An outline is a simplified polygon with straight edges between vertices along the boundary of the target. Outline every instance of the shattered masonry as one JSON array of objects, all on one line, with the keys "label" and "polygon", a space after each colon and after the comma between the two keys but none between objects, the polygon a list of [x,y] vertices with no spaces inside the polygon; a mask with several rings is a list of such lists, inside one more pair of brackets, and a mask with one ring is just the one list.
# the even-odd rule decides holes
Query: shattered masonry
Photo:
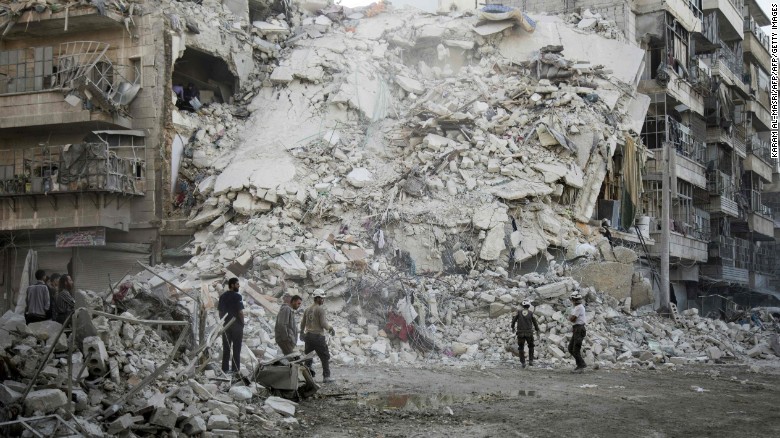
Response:
[{"label": "shattered masonry", "polygon": [[[435,15],[377,4],[351,10],[322,1],[147,1],[113,2],[23,2],[0,6],[0,147],[1,208],[0,267],[13,284],[3,299],[1,412],[46,416],[31,425],[38,431],[75,430],[87,436],[154,435],[172,431],[186,435],[238,436],[249,428],[271,431],[297,427],[296,405],[255,382],[246,385],[205,366],[220,361],[219,322],[214,307],[228,277],[239,276],[247,307],[241,374],[253,377],[256,364],[281,356],[273,338],[273,323],[282,295],[301,294],[307,307],[314,288],[323,288],[335,332],[330,347],[335,368],[364,364],[498,366],[515,363],[516,344],[508,335],[510,319],[522,299],[531,299],[546,340],[537,350],[542,367],[569,367],[568,296],[578,290],[585,298],[590,322],[584,352],[586,362],[606,368],[685,369],[692,364],[736,359],[757,368],[780,357],[780,341],[739,313],[727,293],[689,300],[699,276],[683,268],[711,247],[701,234],[675,228],[675,239],[699,252],[680,255],[674,287],[692,287],[677,295],[682,311],[670,320],[652,311],[658,301],[656,216],[653,177],[661,157],[657,120],[668,116],[665,93],[648,74],[648,48],[630,42],[633,30],[587,9],[554,16],[508,12],[447,11]],[[74,333],[60,337],[61,325],[51,321],[25,325],[23,292],[33,266],[74,275],[78,310]],[[711,175],[687,148],[680,181],[706,190]],[[196,113],[178,109],[172,87],[190,83],[199,87],[202,106]],[[757,192],[769,187],[765,162],[753,161]],[[761,212],[758,206],[739,207],[732,231],[745,220]],[[772,261],[772,247],[754,239],[746,246]],[[756,308],[756,317],[769,324],[778,306]],[[727,309],[726,322],[708,317],[717,308]],[[749,156],[759,156],[760,136],[756,136]],[[731,91],[721,113],[730,118]]]}]

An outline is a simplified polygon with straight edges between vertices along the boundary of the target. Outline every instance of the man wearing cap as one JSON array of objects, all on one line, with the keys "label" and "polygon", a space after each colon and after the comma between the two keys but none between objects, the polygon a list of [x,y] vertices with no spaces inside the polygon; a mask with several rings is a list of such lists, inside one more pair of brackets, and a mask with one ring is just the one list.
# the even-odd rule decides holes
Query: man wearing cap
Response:
[{"label": "man wearing cap", "polygon": [[518,341],[519,353],[522,368],[526,367],[524,351],[524,346],[526,342],[528,343],[529,359],[529,366],[533,366],[534,354],[534,346],[533,329],[535,329],[538,338],[540,333],[538,322],[530,308],[531,304],[530,300],[522,300],[522,309],[517,312],[512,321],[511,326],[513,333],[517,324],[517,330],[516,332]]},{"label": "man wearing cap", "polygon": [[576,367],[573,372],[578,373],[582,373],[586,366],[585,362],[581,354],[582,343],[586,334],[585,324],[587,323],[587,315],[582,301],[582,297],[579,292],[572,292],[570,299],[574,305],[568,320],[573,324],[573,334],[568,346],[569,353],[574,357],[576,363]]},{"label": "man wearing cap", "polygon": [[[301,322],[300,330],[302,338],[305,343],[304,353],[307,354],[314,350],[322,363],[323,373],[323,383],[331,382],[329,362],[330,357],[329,350],[325,336],[327,330],[331,335],[335,335],[335,329],[327,322],[326,315],[326,310],[322,306],[324,302],[325,292],[321,289],[316,289],[313,294],[315,304],[306,309]],[[310,371],[313,377],[315,374],[313,368],[313,360],[309,359],[305,364]]]}]

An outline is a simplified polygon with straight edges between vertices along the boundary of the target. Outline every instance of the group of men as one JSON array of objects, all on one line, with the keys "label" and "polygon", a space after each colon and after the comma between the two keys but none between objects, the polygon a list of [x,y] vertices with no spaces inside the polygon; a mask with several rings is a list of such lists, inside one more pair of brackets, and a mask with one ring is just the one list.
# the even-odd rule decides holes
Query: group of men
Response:
[{"label": "group of men", "polygon": [[[326,334],[335,335],[335,329],[327,322],[327,313],[324,307],[325,292],[321,289],[317,289],[312,293],[314,304],[304,311],[300,324],[296,323],[296,313],[303,301],[300,295],[286,296],[277,316],[275,326],[275,341],[284,355],[293,354],[299,338],[304,341],[304,353],[316,352],[322,364],[323,382],[331,382],[330,357]],[[222,334],[223,345],[222,370],[226,373],[236,373],[240,371],[240,355],[245,321],[243,300],[239,292],[239,278],[231,278],[228,283],[228,290],[220,296],[218,306],[219,317],[224,320],[224,324],[229,326]],[[525,344],[528,344],[529,357],[528,365],[533,367],[534,353],[534,341],[533,330],[540,337],[538,322],[531,309],[531,300],[522,300],[522,309],[518,311],[512,320],[511,329],[517,336],[521,366],[526,368]],[[577,365],[573,372],[580,373],[587,367],[580,351],[586,334],[587,315],[580,292],[573,292],[569,298],[574,305],[568,318],[572,325],[573,333],[567,349],[574,358]],[[313,360],[306,360],[305,364],[314,378]]]},{"label": "group of men", "polygon": [[[531,301],[526,299],[521,302],[522,309],[518,311],[512,319],[511,330],[516,333],[518,343],[520,360],[522,368],[526,367],[524,347],[526,342],[528,343],[529,360],[528,365],[533,367],[534,353],[534,341],[533,330],[535,329],[538,338],[541,338],[538,322],[531,309]],[[583,302],[582,296],[578,291],[571,294],[570,299],[574,306],[571,310],[568,320],[572,323],[572,336],[568,345],[568,351],[575,359],[576,366],[573,372],[580,373],[587,367],[581,353],[582,344],[586,334],[585,326],[587,322],[587,316]]]},{"label": "group of men", "polygon": [[45,270],[37,270],[35,274],[36,282],[26,289],[25,319],[27,324],[49,320],[53,320],[62,324],[73,314],[75,307],[75,301],[73,293],[74,283],[72,277],[68,274],[61,275],[55,273],[47,277]]},{"label": "group of men", "polygon": [[[335,330],[327,321],[327,316],[324,304],[325,292],[321,289],[316,289],[313,293],[314,304],[305,310],[299,326],[296,322],[295,311],[299,309],[302,303],[302,299],[299,295],[287,296],[278,313],[275,326],[275,341],[285,356],[293,354],[299,337],[304,341],[304,354],[315,351],[321,362],[323,371],[323,382],[332,382],[329,363],[330,355],[325,332],[335,335]],[[239,291],[239,278],[231,278],[228,282],[228,290],[219,297],[218,310],[220,319],[224,318],[224,324],[229,326],[223,333],[222,338],[223,344],[222,371],[226,373],[238,373],[240,369],[240,359],[243,329],[245,322],[243,301]],[[314,378],[313,359],[304,363]]]}]

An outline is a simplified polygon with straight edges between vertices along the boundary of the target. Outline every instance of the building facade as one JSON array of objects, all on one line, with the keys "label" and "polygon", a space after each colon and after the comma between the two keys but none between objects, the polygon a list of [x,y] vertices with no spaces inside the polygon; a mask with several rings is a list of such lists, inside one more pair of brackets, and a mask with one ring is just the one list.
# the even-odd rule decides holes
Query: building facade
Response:
[{"label": "building facade", "polygon": [[[645,256],[656,275],[659,258],[660,218],[668,214],[671,229],[669,246],[671,290],[680,307],[699,306],[704,313],[733,304],[752,306],[779,299],[778,278],[780,262],[778,250],[780,191],[777,160],[771,159],[769,142],[770,134],[769,78],[771,55],[768,37],[760,27],[771,24],[768,17],[755,0],[642,0],[630,2],[619,0],[554,0],[550,1],[493,1],[489,2],[525,8],[527,12],[564,13],[582,13],[587,10],[618,26],[627,42],[640,46],[646,53],[644,70],[637,89],[651,98],[641,136],[650,153],[643,173],[642,220],[649,222],[649,238]],[[663,166],[668,166],[671,201],[668,213],[662,209]]]}]

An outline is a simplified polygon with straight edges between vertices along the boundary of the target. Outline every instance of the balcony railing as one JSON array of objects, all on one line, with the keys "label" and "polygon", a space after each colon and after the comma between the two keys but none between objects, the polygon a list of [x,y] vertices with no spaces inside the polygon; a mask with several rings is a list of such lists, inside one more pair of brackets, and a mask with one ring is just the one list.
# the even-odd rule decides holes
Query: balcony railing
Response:
[{"label": "balcony railing", "polygon": [[752,154],[760,158],[766,162],[771,164],[774,160],[771,156],[771,147],[768,141],[760,140],[758,136],[754,134],[747,139],[747,151]]},{"label": "balcony railing", "polygon": [[750,269],[751,262],[751,258],[752,250],[750,241],[744,239],[733,237],[734,245],[734,266],[738,268],[745,269]]},{"label": "balcony railing", "polygon": [[710,214],[702,209],[694,208],[686,212],[674,211],[672,215],[672,230],[684,235],[684,236],[706,241],[710,241]]},{"label": "balcony railing", "polygon": [[753,270],[768,275],[774,275],[778,269],[775,249],[769,245],[763,245],[761,246],[756,246],[753,256]]},{"label": "balcony railing", "polygon": [[703,21],[702,0],[685,0],[685,2],[688,7],[694,15],[699,21]]},{"label": "balcony railing", "polygon": [[696,138],[690,128],[678,122],[669,116],[663,115],[661,116],[648,116],[646,117],[642,135],[644,144],[650,149],[658,149],[662,148],[664,142],[670,142],[673,146],[678,154],[686,157],[701,164],[705,164],[706,143],[702,139]]},{"label": "balcony railing", "polygon": [[[61,146],[43,146],[5,150],[0,150],[0,196],[11,196],[58,193],[63,192],[108,192],[143,195],[143,182],[145,178],[145,165],[142,158],[133,158],[133,156],[143,157],[143,147],[112,147],[105,143],[78,143]],[[124,154],[130,157],[119,157]]]},{"label": "balcony railing", "polygon": [[771,45],[771,39],[761,28],[755,21],[752,17],[744,19],[744,25],[743,29],[745,32],[749,32],[753,34],[758,41],[764,48],[768,53],[772,54]]},{"label": "balcony railing", "polygon": [[773,219],[772,209],[762,203],[762,195],[760,191],[756,190],[743,190],[742,193],[745,198],[749,203],[750,209],[754,212]]},{"label": "balcony railing", "polygon": [[[725,67],[732,73],[736,80],[742,80],[744,85],[744,80],[743,76],[744,72],[744,67],[741,54],[735,53],[724,40],[718,41],[720,48],[712,52],[700,55],[696,58],[708,60],[712,69],[716,68],[720,69]],[[740,43],[732,43],[735,44],[742,44]],[[739,46],[736,47],[739,51]]]},{"label": "balcony railing", "polygon": [[711,260],[716,258],[721,260],[720,265],[733,267],[734,263],[735,245],[734,238],[722,235],[717,235],[712,238],[708,245],[709,256]]},{"label": "balcony railing", "polygon": [[707,188],[709,193],[713,195],[718,195],[731,200],[735,200],[736,186],[733,182],[730,176],[716,168],[716,169],[707,173]]},{"label": "balcony railing", "polygon": [[56,90],[68,91],[94,103],[107,111],[117,110],[131,102],[140,88],[135,81],[128,80],[124,75],[131,75],[136,78],[140,77],[139,72],[132,72],[129,68],[116,65],[106,56],[109,47],[106,43],[90,41],[78,41],[59,44],[58,48],[48,46],[4,51],[0,51],[0,94],[25,93]]}]

